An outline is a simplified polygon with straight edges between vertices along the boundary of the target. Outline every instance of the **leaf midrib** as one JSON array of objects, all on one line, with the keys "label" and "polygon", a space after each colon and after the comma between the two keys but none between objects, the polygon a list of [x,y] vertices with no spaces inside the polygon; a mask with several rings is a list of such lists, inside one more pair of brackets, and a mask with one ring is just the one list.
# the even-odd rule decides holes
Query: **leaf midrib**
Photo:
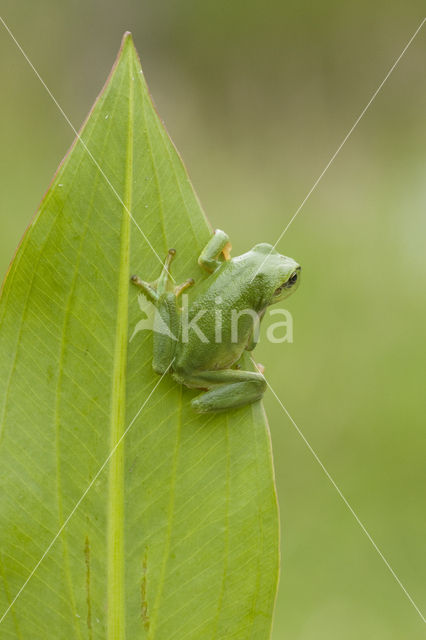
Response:
[{"label": "leaf midrib", "polygon": [[129,105],[127,139],[125,183],[120,239],[120,259],[116,331],[113,366],[110,435],[110,449],[117,447],[110,461],[108,495],[108,539],[107,550],[108,558],[107,597],[108,619],[107,636],[108,640],[125,640],[124,520],[124,448],[122,442],[117,446],[125,430],[126,408],[126,380],[128,325],[129,272],[130,220],[129,212],[132,206],[133,162],[133,119],[134,87],[131,57],[128,61],[129,83]]},{"label": "leaf midrib", "polygon": [[[66,350],[66,328],[69,321],[71,306],[71,300],[75,294],[78,272],[83,250],[83,244],[92,219],[93,206],[93,202],[101,174],[97,173],[93,184],[92,193],[88,206],[88,213],[81,239],[72,281],[69,291],[65,310],[60,351],[61,349],[60,362],[63,358]],[[56,439],[57,483],[57,500],[58,506],[59,526],[62,527],[64,522],[62,499],[62,487],[60,467],[60,437],[59,433],[60,427],[59,409],[63,372],[60,367],[57,382],[55,406]],[[77,637],[81,638],[80,626],[78,623],[77,611],[71,574],[67,537],[67,533],[65,529],[61,536],[63,548],[64,563],[64,567],[71,607],[73,614],[74,623]],[[102,152],[107,142],[110,132],[110,127],[103,141]],[[113,112],[115,111],[117,102],[117,97],[114,103]],[[90,133],[87,143],[89,143],[91,138]],[[80,166],[84,156],[82,156],[79,166]],[[74,176],[78,175],[77,168]],[[89,628],[89,634],[91,638],[91,631]]]}]

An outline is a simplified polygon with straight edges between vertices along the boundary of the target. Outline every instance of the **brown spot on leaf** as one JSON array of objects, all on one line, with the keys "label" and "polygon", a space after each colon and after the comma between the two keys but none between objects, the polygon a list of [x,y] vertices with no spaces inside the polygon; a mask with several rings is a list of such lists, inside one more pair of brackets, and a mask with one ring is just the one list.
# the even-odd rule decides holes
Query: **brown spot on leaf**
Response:
[{"label": "brown spot on leaf", "polygon": [[88,536],[86,536],[84,550],[86,569],[86,591],[87,613],[87,624],[89,635],[89,640],[92,640],[92,624],[91,601],[91,595],[90,590],[91,578],[90,555],[90,544]]},{"label": "brown spot on leaf", "polygon": [[141,615],[144,627],[146,631],[149,631],[150,621],[148,613],[147,592],[147,549],[146,549],[143,557],[142,566],[141,594]]}]

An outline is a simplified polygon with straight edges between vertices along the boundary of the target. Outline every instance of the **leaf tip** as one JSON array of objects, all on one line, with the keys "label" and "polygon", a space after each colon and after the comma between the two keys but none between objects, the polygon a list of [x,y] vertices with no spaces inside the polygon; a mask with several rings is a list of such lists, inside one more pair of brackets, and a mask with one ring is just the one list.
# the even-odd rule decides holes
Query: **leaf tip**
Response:
[{"label": "leaf tip", "polygon": [[123,44],[130,40],[132,41],[132,33],[129,31],[125,31],[122,38],[122,42]]},{"label": "leaf tip", "polygon": [[131,32],[129,31],[125,31],[123,35],[121,43],[120,50],[125,50],[128,46],[134,47],[133,37]]},{"label": "leaf tip", "polygon": [[119,51],[117,58],[117,63],[121,59],[126,57],[134,58],[138,58],[138,56],[134,42],[132,34],[130,31],[127,31],[123,34]]}]

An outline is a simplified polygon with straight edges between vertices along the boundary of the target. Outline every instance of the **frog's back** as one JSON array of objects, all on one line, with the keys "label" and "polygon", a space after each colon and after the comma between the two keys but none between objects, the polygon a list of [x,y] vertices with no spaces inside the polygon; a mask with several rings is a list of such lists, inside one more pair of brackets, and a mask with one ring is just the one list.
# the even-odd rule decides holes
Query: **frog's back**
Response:
[{"label": "frog's back", "polygon": [[[247,269],[243,262],[238,259],[224,263],[195,290],[189,301],[188,324],[182,327],[181,341],[177,345],[175,362],[172,368],[180,370],[202,371],[229,368],[238,361],[249,341],[253,330],[253,319],[256,315],[255,302],[252,298],[250,283],[252,269]],[[181,321],[186,322],[185,313]]]}]

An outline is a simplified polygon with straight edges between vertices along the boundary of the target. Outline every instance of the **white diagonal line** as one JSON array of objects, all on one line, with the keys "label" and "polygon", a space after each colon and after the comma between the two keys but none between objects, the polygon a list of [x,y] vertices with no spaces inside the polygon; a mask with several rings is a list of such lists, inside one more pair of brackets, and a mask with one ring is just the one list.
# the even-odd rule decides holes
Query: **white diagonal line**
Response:
[{"label": "white diagonal line", "polygon": [[424,18],[402,51],[389,70],[381,83],[373,94],[370,99],[357,118],[354,123],[329,161],[303,200],[278,238],[269,254],[265,258],[255,273],[252,279],[256,276],[272,251],[274,250],[293,222],[333,162],[347,141],[386,82],[402,58],[417,35],[423,26],[426,20],[426,18]]},{"label": "white diagonal line", "polygon": [[421,618],[424,623],[426,623],[426,619],[421,611],[399,578],[374,540],[352,507],[316,453],[294,420],[254,360],[250,358],[258,371],[263,377],[267,385],[299,435],[302,439],[332,485],[335,489],[354,518],[390,572],[406,596]]},{"label": "white diagonal line", "polygon": [[51,541],[25,581],[3,614],[0,619],[1,624],[29,582],[47,555],[62,532],[65,528],[76,511],[100,475],[136,420],[169,370],[174,360],[172,360],[145,400],[142,405],[129,424],[89,484],[69,514],[56,534]]},{"label": "white diagonal line", "polygon": [[[29,65],[62,115],[72,130],[111,189],[114,194],[129,216],[132,221],[140,232],[147,243],[162,265],[163,263],[161,258],[135,219],[106,174],[105,173],[87,146],[63,109],[35,67],[22,47],[13,34],[9,27],[0,15],[0,20],[3,25]],[[166,269],[175,283],[176,281],[167,269]]]}]

